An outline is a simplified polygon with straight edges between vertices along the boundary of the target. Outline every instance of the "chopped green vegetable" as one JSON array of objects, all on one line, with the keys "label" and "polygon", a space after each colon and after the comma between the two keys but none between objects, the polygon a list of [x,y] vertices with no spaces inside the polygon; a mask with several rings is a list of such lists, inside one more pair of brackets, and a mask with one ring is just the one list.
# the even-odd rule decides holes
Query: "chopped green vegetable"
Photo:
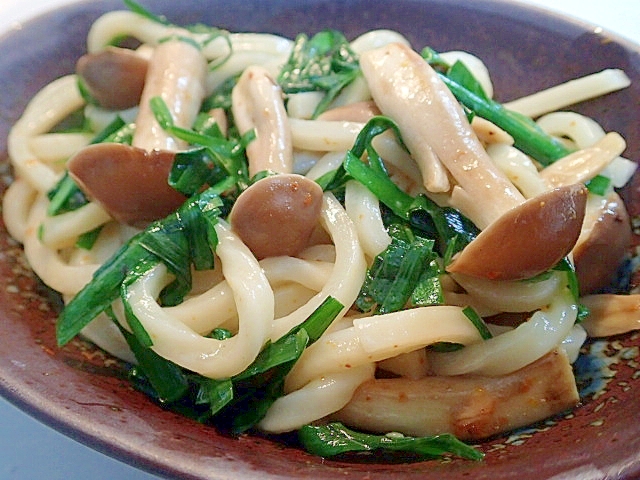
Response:
[{"label": "chopped green vegetable", "polygon": [[[163,301],[167,304],[174,304],[180,302],[181,298],[190,288],[191,277],[190,266],[195,262],[190,253],[192,239],[188,238],[188,232],[197,229],[190,227],[192,223],[204,222],[210,227],[219,212],[220,199],[215,187],[210,188],[191,198],[178,210],[164,219],[155,222],[131,239],[114,255],[95,272],[92,279],[66,306],[59,317],[56,328],[58,345],[62,346],[78,334],[80,330],[102,312],[106,310],[119,295],[121,285],[130,274],[143,272],[160,262],[164,262],[177,279],[163,291]],[[190,211],[200,211],[198,215],[184,214]],[[213,251],[218,243],[211,243],[208,247]],[[213,241],[212,235],[208,240]]]},{"label": "chopped green vegetable", "polygon": [[312,91],[325,92],[322,100],[317,106],[313,114],[313,119],[324,111],[338,94],[359,75],[360,71],[356,54],[351,49],[349,43],[341,32],[333,30],[325,30],[316,34],[310,39],[304,34],[299,34],[295,40],[291,55],[278,76],[277,82],[287,94]]},{"label": "chopped green vegetable", "polygon": [[406,240],[396,235],[392,235],[390,245],[374,259],[372,266],[367,270],[367,274],[359,295],[356,301],[356,306],[361,310],[382,314],[397,311],[406,307],[410,299],[414,295],[419,296],[415,289],[420,288],[427,289],[427,285],[419,283],[420,279],[430,284],[435,278],[437,286],[438,271],[435,276],[422,277],[426,273],[433,273],[430,269],[431,262],[436,259],[433,251],[434,241],[413,235],[409,232]]},{"label": "chopped green vegetable", "polygon": [[97,239],[99,235],[102,230],[102,226],[94,229],[90,231],[80,235],[76,241],[75,246],[80,249],[91,250]]},{"label": "chopped green vegetable", "polygon": [[[174,124],[172,116],[166,104],[161,97],[155,97],[150,100],[152,110],[156,119],[163,129],[176,137],[185,141],[192,145],[200,146],[207,149],[206,153],[202,149],[178,155],[176,167],[170,176],[170,183],[177,185],[179,176],[188,174],[190,179],[189,190],[195,190],[193,179],[205,172],[204,182],[216,181],[222,175],[222,171],[226,172],[226,175],[234,177],[240,190],[244,189],[249,185],[248,168],[245,153],[245,146],[255,138],[255,132],[251,131],[240,138],[231,137],[225,138],[217,127],[199,118],[196,126],[201,131],[179,127]],[[199,155],[202,164],[196,172],[187,172],[188,163],[184,164],[182,155],[192,156]],[[206,175],[206,168],[211,169],[210,176]]]},{"label": "chopped green vegetable", "polygon": [[[561,142],[545,132],[529,117],[507,109],[500,103],[488,98],[484,92],[475,88],[471,90],[458,82],[462,77],[458,71],[453,78],[448,71],[444,73],[439,72],[440,77],[456,98],[467,108],[483,118],[487,119],[506,131],[514,138],[515,146],[541,163],[546,166],[558,159],[567,155],[572,152]],[[433,49],[427,48],[420,53],[428,61],[439,57],[433,55]],[[459,65],[455,68],[460,69],[465,68]],[[438,62],[436,66],[441,67],[442,63]]]},{"label": "chopped green vegetable", "polygon": [[[455,209],[439,206],[423,195],[412,197],[394,184],[387,174],[382,160],[372,144],[373,138],[387,130],[391,130],[403,145],[397,125],[389,117],[378,116],[369,120],[360,132],[352,149],[348,151],[342,166],[319,179],[318,183],[326,190],[338,189],[351,177],[365,186],[385,205],[397,216],[423,232],[430,238],[434,238],[440,251],[444,252],[449,244],[452,249],[451,254],[458,252],[478,235],[479,231],[472,222]],[[361,160],[365,152],[367,156],[368,164]]]},{"label": "chopped green vegetable", "polygon": [[472,322],[474,326],[479,332],[482,339],[485,340],[492,338],[492,335],[482,317],[472,308],[472,307],[468,306],[463,309],[463,312],[468,319]]},{"label": "chopped green vegetable", "polygon": [[[127,333],[127,338],[140,365],[131,372],[137,386],[151,396],[166,404],[170,408],[203,422],[212,421],[229,428],[234,433],[241,433],[253,427],[262,419],[273,402],[283,394],[284,379],[306,347],[318,339],[345,306],[332,297],[328,297],[305,321],[276,341],[267,344],[249,367],[234,377],[223,379],[211,379],[187,372],[171,362],[156,355],[139,340],[138,335]],[[162,385],[159,372],[166,372],[169,378],[169,385]]]},{"label": "chopped green vegetable", "polygon": [[590,313],[588,308],[580,301],[579,284],[578,278],[573,264],[569,259],[565,257],[552,269],[566,273],[568,287],[575,302],[578,308],[578,310],[576,322],[580,322],[586,318]]},{"label": "chopped green vegetable", "polygon": [[611,181],[608,177],[601,175],[597,175],[588,181],[585,185],[590,192],[596,195],[604,196],[608,191],[611,185]]},{"label": "chopped green vegetable", "polygon": [[127,8],[133,12],[142,16],[147,19],[165,26],[169,26],[170,24],[164,16],[159,16],[153,13],[146,9],[140,4],[132,0],[123,0],[123,2]]},{"label": "chopped green vegetable", "polygon": [[134,380],[142,374],[146,382],[149,382],[153,389],[155,397],[162,403],[171,403],[176,401],[182,397],[188,392],[189,386],[187,376],[183,373],[182,369],[173,363],[168,361],[140,342],[136,336],[123,328],[115,318],[113,312],[110,307],[106,312],[112,319],[123,335],[126,341],[138,362],[137,366],[132,368],[130,374],[131,379]]},{"label": "chopped green vegetable", "polygon": [[411,437],[396,433],[389,433],[385,435],[374,435],[357,432],[347,428],[340,423],[331,423],[327,425],[318,426],[306,425],[299,430],[299,439],[305,449],[311,453],[324,457],[329,457],[354,452],[378,453],[383,451],[400,452],[414,454],[421,459],[434,459],[450,454],[472,460],[481,460],[484,456],[481,452],[457,439],[453,435],[445,434],[427,437]]}]

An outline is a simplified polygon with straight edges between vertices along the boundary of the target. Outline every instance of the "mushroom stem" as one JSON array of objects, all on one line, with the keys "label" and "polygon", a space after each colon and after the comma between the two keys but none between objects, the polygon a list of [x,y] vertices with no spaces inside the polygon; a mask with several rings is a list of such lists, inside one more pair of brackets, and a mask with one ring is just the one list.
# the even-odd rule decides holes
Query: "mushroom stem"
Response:
[{"label": "mushroom stem", "polygon": [[554,350],[535,362],[515,372],[502,376],[462,375],[453,377],[431,376],[416,380],[404,378],[376,379],[365,382],[356,391],[350,402],[330,417],[352,426],[378,432],[399,431],[418,436],[436,435],[448,432],[463,440],[474,440],[484,438],[541,420],[575,406],[579,398],[571,365],[565,354]]},{"label": "mushroom stem", "polygon": [[159,44],[155,49],[150,62],[140,103],[140,107],[136,122],[136,131],[132,142],[133,146],[151,150],[156,149],[174,151],[186,148],[186,144],[176,139],[164,130],[157,121],[150,105],[151,99],[158,96],[162,98],[174,118],[175,126],[190,128],[195,120],[205,93],[205,85],[207,69],[207,62],[199,49],[191,43],[176,39],[172,39]]},{"label": "mushroom stem", "polygon": [[586,190],[580,185],[571,185],[545,193],[526,202],[523,195],[494,163],[481,144],[457,100],[433,68],[415,51],[403,44],[390,44],[384,47],[363,53],[360,60],[361,67],[375,101],[382,112],[395,120],[402,134],[403,139],[426,179],[426,172],[436,170],[437,164],[430,159],[435,156],[446,168],[455,181],[451,199],[465,200],[458,205],[469,205],[464,212],[483,232],[455,258],[448,271],[492,279],[515,280],[534,276],[547,270],[570,252],[578,237],[584,216]]},{"label": "mushroom stem", "polygon": [[249,173],[251,177],[262,171],[268,170],[279,173],[291,173],[293,168],[293,153],[291,133],[280,87],[275,83],[266,69],[258,66],[252,66],[245,69],[232,93],[232,110],[236,124],[242,135],[254,128],[256,137],[248,146],[246,150],[249,163]]},{"label": "mushroom stem", "polygon": [[500,217],[507,211],[518,206],[524,201],[524,197],[493,163],[475,134],[458,102],[436,73],[423,58],[409,47],[401,44],[390,44],[381,48],[363,53],[359,62],[374,100],[382,112],[394,119],[402,132],[404,141],[423,174],[435,168],[431,150],[465,192],[483,203],[482,218],[471,218],[481,229]]}]

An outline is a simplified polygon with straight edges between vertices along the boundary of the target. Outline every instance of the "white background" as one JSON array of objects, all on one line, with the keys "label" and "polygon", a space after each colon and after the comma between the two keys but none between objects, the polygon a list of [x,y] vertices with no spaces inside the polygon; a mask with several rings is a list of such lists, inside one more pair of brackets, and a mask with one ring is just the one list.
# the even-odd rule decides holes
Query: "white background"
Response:
[{"label": "white background", "polygon": [[[62,480],[78,480],[82,479],[101,480],[125,479],[130,480],[152,480],[156,477],[112,459],[79,444],[31,418],[0,397],[0,480],[29,480],[33,479]],[[520,2],[531,4],[565,14],[623,36],[640,44],[640,2],[636,0],[527,0]],[[72,0],[0,0],[0,34],[10,30],[21,28],[23,22],[33,16],[54,8],[59,5],[72,3]]]}]

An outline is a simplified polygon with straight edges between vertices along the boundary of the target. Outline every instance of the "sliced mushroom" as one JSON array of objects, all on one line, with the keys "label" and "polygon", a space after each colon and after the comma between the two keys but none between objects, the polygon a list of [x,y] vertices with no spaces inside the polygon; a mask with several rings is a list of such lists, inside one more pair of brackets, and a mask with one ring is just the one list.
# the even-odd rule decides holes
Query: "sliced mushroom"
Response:
[{"label": "sliced mushroom", "polygon": [[144,226],[148,223],[171,213],[185,201],[185,197],[168,185],[168,178],[175,156],[173,152],[154,150],[150,151],[121,144],[103,143],[85,147],[69,160],[67,166],[69,173],[89,198],[98,203],[117,221],[136,226]]},{"label": "sliced mushroom", "polygon": [[513,280],[529,278],[547,270],[563,258],[571,251],[579,237],[585,213],[587,191],[584,186],[576,184],[551,190],[524,202],[520,207],[508,211],[498,220],[485,229],[457,256],[447,268],[450,273],[458,273],[495,280]]},{"label": "sliced mushroom", "polygon": [[83,80],[89,92],[103,108],[115,110],[124,110],[138,105],[144,87],[148,66],[148,61],[129,49],[110,47],[102,51],[83,55],[76,64],[76,72]]},{"label": "sliced mushroom", "polygon": [[274,256],[288,255],[294,256],[305,248],[318,222],[321,210],[323,194],[321,187],[315,182],[303,176],[294,174],[281,174],[267,177],[260,180],[248,188],[239,196],[230,213],[229,220],[234,230],[258,259]]},{"label": "sliced mushroom", "polygon": [[[421,56],[405,45],[391,44],[382,48],[362,53],[360,63],[374,100],[382,112],[395,120],[398,124],[404,140],[418,164],[429,159],[424,153],[432,150],[457,183],[453,190],[468,200],[467,204],[474,205],[473,212],[465,212],[478,227],[489,232],[479,236],[462,252],[451,267],[457,272],[481,277],[514,280],[546,271],[571,250],[583,219],[586,196],[583,187],[567,187],[526,202],[521,193],[493,163],[472,129],[459,103],[436,73]],[[521,238],[549,239],[546,244],[535,246],[540,251],[521,255],[525,250],[510,240],[509,235],[517,235]],[[476,260],[467,250],[477,253],[483,252],[482,260]],[[488,256],[495,257],[504,256],[503,260],[486,261]],[[433,167],[426,163],[420,168],[423,172]],[[554,241],[550,241],[551,235],[545,234],[544,230],[552,230]],[[508,266],[517,257],[519,263]],[[515,250],[510,252],[506,245]]]},{"label": "sliced mushroom", "polygon": [[331,416],[331,420],[339,420],[350,426],[376,432],[401,431],[407,435],[424,436],[452,433],[462,440],[478,440],[536,422],[576,406],[579,398],[571,365],[564,353],[553,351],[535,362],[513,373],[498,377],[489,377],[477,375],[464,375],[452,377],[431,376],[416,380],[401,378],[368,380],[359,387],[348,404],[341,410]]},{"label": "sliced mushroom", "polygon": [[290,128],[283,100],[283,95],[281,89],[274,81],[266,69],[258,66],[249,66],[242,74],[232,92],[232,112],[240,133],[244,134],[253,129],[256,135],[256,139],[248,145],[246,150],[249,162],[249,175],[253,176],[262,171],[268,170],[280,173],[288,173],[292,171],[293,165],[293,151]]},{"label": "sliced mushroom", "polygon": [[573,250],[573,257],[582,295],[595,292],[610,285],[614,278],[619,267],[623,262],[630,246],[632,237],[632,232],[629,216],[622,200],[615,192],[611,192],[605,197],[592,196],[588,203],[583,229]]}]

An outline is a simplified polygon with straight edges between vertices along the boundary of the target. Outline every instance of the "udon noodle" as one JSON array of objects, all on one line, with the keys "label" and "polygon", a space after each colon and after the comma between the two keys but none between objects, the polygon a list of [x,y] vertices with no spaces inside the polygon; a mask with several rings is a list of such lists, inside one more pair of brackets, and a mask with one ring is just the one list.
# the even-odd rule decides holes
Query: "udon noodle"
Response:
[{"label": "udon noodle", "polygon": [[[343,306],[321,337],[307,348],[284,379],[284,390],[256,425],[266,432],[281,433],[332,420],[370,431],[426,435],[453,433],[462,439],[480,439],[565,411],[579,400],[570,368],[589,332],[601,335],[611,317],[616,334],[639,327],[638,321],[615,313],[618,300],[595,289],[573,296],[568,286],[571,269],[548,268],[534,279],[498,279],[449,271],[442,256],[435,261],[442,298],[431,304],[413,305],[387,312],[363,311],[355,305],[375,259],[392,244],[387,207],[364,183],[349,178],[341,193],[321,191],[312,229],[296,251],[278,250],[288,224],[270,227],[275,253],[257,254],[234,206],[215,221],[216,244],[214,268],[194,271],[191,289],[180,303],[163,305],[160,293],[175,279],[169,266],[161,262],[143,272],[124,289],[130,313],[119,299],[84,327],[81,334],[105,350],[135,365],[138,361],[122,332],[135,330],[128,320],[132,312],[150,339],[153,352],[183,369],[214,380],[233,378],[249,368],[266,345],[281,339],[311,316],[330,297]],[[245,147],[250,177],[265,171],[321,182],[338,169],[370,119],[385,116],[397,124],[402,140],[389,129],[372,142],[395,186],[413,198],[424,196],[442,208],[455,208],[484,231],[507,211],[556,188],[588,183],[597,177],[610,179],[605,189],[588,191],[581,237],[564,256],[570,266],[580,242],[588,241],[604,205],[615,204],[616,214],[624,220],[624,205],[611,199],[635,172],[635,163],[621,157],[626,144],[618,134],[606,132],[592,119],[562,110],[573,104],[628,86],[624,72],[609,69],[506,104],[510,110],[536,119],[537,127],[573,153],[546,165],[522,150],[511,133],[481,115],[437,118],[441,135],[422,134],[435,126],[428,114],[417,109],[423,95],[439,95],[443,82],[430,93],[414,90],[441,80],[424,79],[422,70],[427,64],[400,33],[386,30],[370,31],[347,44],[360,63],[360,70],[317,116],[322,91],[283,92],[277,81],[294,48],[294,41],[273,34],[200,32],[156,21],[132,11],[114,11],[97,18],[89,33],[87,46],[90,56],[108,51],[114,38],[132,37],[140,43],[131,53],[148,66],[140,104],[109,109],[86,100],[75,74],[54,80],[35,96],[9,134],[8,149],[15,177],[4,198],[3,216],[10,235],[23,244],[27,260],[40,279],[69,302],[90,282],[100,267],[150,223],[148,218],[121,219],[107,200],[86,190],[89,202],[73,210],[51,216],[51,194],[70,164],[116,116],[136,125],[131,144],[142,150],[186,151],[197,146],[162,129],[150,104],[151,97],[161,96],[178,128],[191,129],[206,99],[234,80],[230,108],[205,111],[223,133],[237,129],[240,135],[254,134]],[[480,147],[495,177],[512,195],[504,201],[493,200],[485,185],[474,186],[485,174],[473,166],[472,176],[456,173],[456,166],[445,158],[450,128]],[[466,52],[447,52],[439,55],[449,66],[461,61],[489,98],[493,95],[490,73],[480,59]],[[80,110],[89,126],[81,132],[60,132],[55,127]],[[138,187],[135,172],[128,182],[108,186],[115,196]],[[78,239],[95,230],[99,233],[90,248],[78,247]],[[520,381],[534,385],[527,396],[510,384]],[[469,307],[478,314],[489,335],[469,319]],[[578,318],[583,304],[594,306],[590,317]],[[223,340],[210,334],[222,328],[232,334]],[[606,272],[609,280],[622,260],[621,256]],[[394,70],[407,77],[407,82],[394,76]]]}]

